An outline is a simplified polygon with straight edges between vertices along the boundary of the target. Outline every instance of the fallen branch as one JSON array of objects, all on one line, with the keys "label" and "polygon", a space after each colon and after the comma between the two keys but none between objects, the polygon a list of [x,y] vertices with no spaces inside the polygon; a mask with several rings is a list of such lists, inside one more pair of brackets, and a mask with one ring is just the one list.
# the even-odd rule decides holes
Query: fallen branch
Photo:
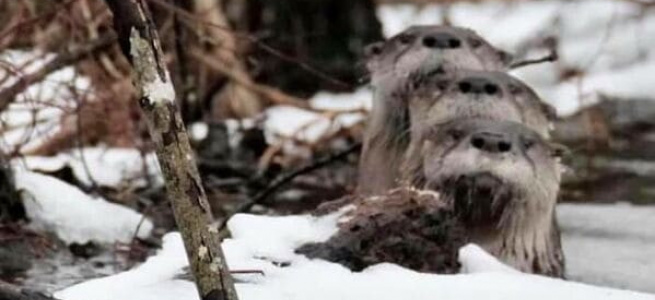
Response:
[{"label": "fallen branch", "polygon": [[249,211],[253,206],[262,203],[271,195],[277,191],[277,190],[297,177],[301,175],[306,174],[330,164],[335,161],[340,160],[346,157],[350,154],[359,151],[362,145],[361,143],[355,143],[345,149],[331,154],[325,157],[312,162],[295,170],[277,177],[263,190],[254,196],[252,199],[238,207],[227,217],[222,222],[218,229],[222,231],[225,227],[229,218],[235,214]]},{"label": "fallen branch", "polygon": [[135,85],[140,95],[139,103],[148,125],[150,135],[155,143],[156,152],[166,184],[166,195],[172,206],[176,222],[183,239],[190,266],[201,300],[238,300],[237,294],[222,251],[218,232],[211,222],[213,218],[198,171],[185,127],[175,101],[176,96],[169,72],[163,60],[164,56],[158,36],[145,0],[105,0],[114,16],[114,27],[118,35],[122,51],[132,65]]},{"label": "fallen branch", "polygon": [[116,36],[113,34],[109,34],[92,41],[87,44],[76,47],[71,50],[65,51],[60,54],[37,71],[28,75],[19,78],[17,82],[10,86],[0,91],[0,112],[7,108],[10,103],[14,100],[16,96],[33,84],[41,81],[50,74],[63,68],[71,65],[83,59],[89,55],[106,50],[116,42]]}]

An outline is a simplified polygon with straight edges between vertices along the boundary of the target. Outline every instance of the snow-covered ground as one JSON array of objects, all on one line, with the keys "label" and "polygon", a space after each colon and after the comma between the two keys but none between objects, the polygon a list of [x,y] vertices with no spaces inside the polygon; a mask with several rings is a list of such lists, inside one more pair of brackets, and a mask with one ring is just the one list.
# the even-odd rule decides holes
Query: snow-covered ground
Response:
[{"label": "snow-covered ground", "polygon": [[[228,224],[234,238],[225,241],[223,245],[231,270],[262,270],[266,275],[237,275],[237,289],[241,300],[328,299],[543,299],[655,299],[655,295],[601,287],[520,273],[505,266],[475,246],[470,245],[460,250],[460,261],[468,274],[449,275],[422,274],[390,264],[373,265],[361,272],[352,272],[340,265],[319,260],[309,260],[293,253],[293,249],[304,243],[326,240],[336,229],[337,215],[317,218],[306,216],[273,217],[246,215],[237,215]],[[595,239],[595,245],[613,244],[609,249],[616,249],[622,239],[627,248],[638,242],[643,244],[627,253],[647,260],[651,256],[655,240],[642,228],[655,228],[655,214],[650,210],[624,205],[613,205],[600,208],[593,206],[563,205],[560,209],[565,236],[564,240],[571,273],[577,276],[592,272],[598,276],[620,281],[619,285],[653,291],[655,274],[655,268],[646,266],[638,270],[623,251],[589,251],[589,239]],[[158,254],[133,270],[109,277],[89,281],[60,291],[54,295],[64,300],[109,299],[199,299],[192,283],[175,278],[186,264],[183,247],[179,233],[170,233],[164,239],[164,247]],[[625,214],[640,215],[627,221],[621,219]],[[641,225],[640,229],[631,226],[636,222]],[[596,281],[595,277],[582,279]]]},{"label": "snow-covered ground", "polygon": [[153,228],[153,223],[140,214],[124,206],[108,202],[103,199],[91,197],[75,187],[54,177],[45,175],[18,168],[15,173],[16,188],[20,190],[23,197],[23,201],[31,226],[38,230],[55,233],[62,241],[68,244],[73,243],[84,244],[91,241],[103,243],[130,242],[134,236],[143,237],[149,236]]}]

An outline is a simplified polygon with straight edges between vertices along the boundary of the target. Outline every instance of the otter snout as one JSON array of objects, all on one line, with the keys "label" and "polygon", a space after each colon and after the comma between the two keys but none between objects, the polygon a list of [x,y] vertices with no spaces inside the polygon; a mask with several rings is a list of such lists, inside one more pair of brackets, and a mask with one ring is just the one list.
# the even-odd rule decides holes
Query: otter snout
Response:
[{"label": "otter snout", "polygon": [[499,85],[486,78],[476,77],[472,78],[465,78],[458,82],[458,87],[460,92],[464,94],[482,94],[493,95],[500,94],[501,92]]},{"label": "otter snout", "polygon": [[467,225],[488,225],[496,223],[500,218],[505,207],[511,197],[510,190],[504,182],[497,177],[487,172],[479,172],[460,176],[449,188],[452,189],[451,196],[454,202],[455,211]]},{"label": "otter snout", "polygon": [[472,135],[469,142],[471,146],[481,151],[492,153],[503,153],[511,151],[513,147],[512,138],[508,135],[503,133],[487,132],[479,132]]},{"label": "otter snout", "polygon": [[454,35],[447,33],[442,32],[423,37],[422,42],[423,45],[428,48],[439,49],[456,49],[462,47],[462,42],[459,38]]}]

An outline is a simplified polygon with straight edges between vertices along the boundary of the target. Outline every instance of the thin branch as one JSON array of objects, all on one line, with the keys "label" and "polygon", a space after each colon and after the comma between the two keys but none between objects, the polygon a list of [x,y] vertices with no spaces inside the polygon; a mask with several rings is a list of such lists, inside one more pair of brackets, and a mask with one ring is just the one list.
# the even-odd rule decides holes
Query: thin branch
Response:
[{"label": "thin branch", "polygon": [[559,57],[556,49],[555,48],[551,48],[549,54],[543,57],[535,59],[528,59],[516,62],[511,64],[510,67],[511,70],[521,68],[529,65],[538,64],[546,62],[552,62],[557,61]]},{"label": "thin branch", "polygon": [[263,190],[257,194],[248,201],[237,208],[227,217],[224,219],[218,229],[222,231],[225,227],[229,218],[235,214],[249,211],[253,206],[265,202],[269,196],[273,194],[284,185],[290,182],[298,176],[312,172],[328,165],[338,160],[344,159],[350,154],[361,150],[362,143],[355,143],[345,149],[331,154],[290,172],[277,177]]},{"label": "thin branch", "polygon": [[33,84],[41,81],[49,75],[63,68],[71,65],[79,61],[92,54],[109,49],[116,42],[116,36],[113,34],[108,34],[102,37],[68,51],[61,53],[36,72],[24,76],[18,79],[16,83],[0,91],[0,112],[6,109],[10,103],[14,100],[16,96]]},{"label": "thin branch", "polygon": [[288,95],[274,88],[261,85],[241,76],[241,73],[237,73],[228,68],[222,63],[215,58],[207,56],[204,52],[196,48],[192,48],[190,51],[191,56],[197,59],[202,63],[223,74],[231,80],[244,87],[253,91],[271,102],[278,104],[285,104],[307,109],[310,108],[309,104],[305,101],[299,98]]},{"label": "thin branch", "polygon": [[247,40],[266,52],[287,62],[295,64],[307,72],[340,88],[352,89],[353,86],[330,75],[309,64],[298,59],[290,56],[278,50],[263,42],[253,35],[246,33],[238,32],[221,25],[208,22],[203,22],[202,20],[198,20],[197,16],[172,5],[162,0],[147,0],[153,3],[172,12],[177,15],[181,16],[187,22],[199,23],[203,25],[212,27],[226,31],[238,38]]}]

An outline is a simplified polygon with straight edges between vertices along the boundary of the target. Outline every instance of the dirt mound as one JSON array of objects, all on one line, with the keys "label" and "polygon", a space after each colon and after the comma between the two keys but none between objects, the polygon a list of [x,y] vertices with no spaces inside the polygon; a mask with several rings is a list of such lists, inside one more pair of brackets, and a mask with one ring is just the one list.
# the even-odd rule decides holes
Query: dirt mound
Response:
[{"label": "dirt mound", "polygon": [[[437,193],[412,189],[401,188],[393,190],[385,195],[353,199],[354,207],[344,215],[346,221],[340,224],[340,230],[326,242],[302,245],[296,252],[312,258],[319,258],[341,264],[355,271],[360,271],[368,266],[384,262],[394,263],[418,271],[440,273],[456,273],[459,269],[457,258],[458,249],[465,243],[465,232],[455,217],[452,207],[443,201]],[[346,204],[345,200],[340,202]]]}]

